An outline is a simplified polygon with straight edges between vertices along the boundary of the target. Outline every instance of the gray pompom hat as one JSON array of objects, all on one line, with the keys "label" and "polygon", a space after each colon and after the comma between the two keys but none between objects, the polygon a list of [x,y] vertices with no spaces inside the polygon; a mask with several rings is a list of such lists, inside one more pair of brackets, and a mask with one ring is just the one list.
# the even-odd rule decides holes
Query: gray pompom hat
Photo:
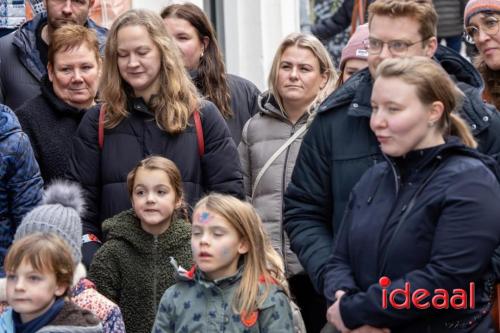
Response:
[{"label": "gray pompom hat", "polygon": [[84,201],[81,187],[76,183],[61,180],[57,180],[48,186],[44,192],[42,203],[36,207],[24,217],[21,224],[17,229],[14,239],[15,241],[25,236],[36,232],[49,233],[55,233],[66,241],[71,248],[73,257],[75,264],[80,263],[82,258],[81,248],[82,244],[82,230],[81,215],[84,210]]}]

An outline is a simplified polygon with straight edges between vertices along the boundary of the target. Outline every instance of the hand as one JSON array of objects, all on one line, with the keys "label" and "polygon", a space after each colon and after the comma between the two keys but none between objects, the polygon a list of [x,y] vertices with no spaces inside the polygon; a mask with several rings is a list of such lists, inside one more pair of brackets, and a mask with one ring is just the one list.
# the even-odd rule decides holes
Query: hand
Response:
[{"label": "hand", "polygon": [[351,331],[351,333],[390,333],[390,329],[386,328],[378,328],[367,325],[363,325],[365,326],[358,327],[358,328]]},{"label": "hand", "polygon": [[345,293],[345,291],[339,290],[335,293],[336,300],[335,303],[331,306],[330,307],[327,312],[327,320],[333,325],[340,331],[343,333],[350,332],[345,326],[341,317],[340,313],[339,304],[340,300],[343,296]]}]

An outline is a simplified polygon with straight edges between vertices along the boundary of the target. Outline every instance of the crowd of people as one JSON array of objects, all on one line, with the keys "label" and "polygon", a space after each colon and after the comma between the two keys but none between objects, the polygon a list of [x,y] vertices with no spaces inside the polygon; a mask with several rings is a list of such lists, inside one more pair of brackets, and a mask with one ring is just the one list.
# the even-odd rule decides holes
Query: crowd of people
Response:
[{"label": "crowd of people", "polygon": [[[272,332],[411,333],[415,332],[492,333],[498,327],[490,313],[495,299],[494,286],[500,279],[500,131],[500,0],[470,0],[460,8],[464,40],[479,51],[472,63],[457,52],[457,32],[442,34],[439,12],[430,0],[345,1],[338,13],[306,33],[291,33],[278,44],[268,75],[268,89],[262,92],[250,81],[227,72],[213,26],[204,11],[192,4],[171,4],[158,13],[143,9],[130,9],[117,17],[108,31],[87,17],[94,0],[45,0],[46,10],[0,40],[0,265],[0,331],[9,333],[54,332]],[[335,65],[321,40],[351,25],[354,32]],[[470,291],[470,295],[455,296],[458,290]]]}]

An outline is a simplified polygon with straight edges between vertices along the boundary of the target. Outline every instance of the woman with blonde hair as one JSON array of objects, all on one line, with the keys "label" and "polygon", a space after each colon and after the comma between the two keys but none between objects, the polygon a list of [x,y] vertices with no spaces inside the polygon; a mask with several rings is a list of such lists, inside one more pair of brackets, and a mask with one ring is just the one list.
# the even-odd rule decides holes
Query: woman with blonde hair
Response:
[{"label": "woman with blonde hair", "polygon": [[[288,291],[280,257],[271,245],[258,215],[252,205],[227,195],[211,194],[199,201],[194,210],[192,223],[191,247],[195,265],[188,271],[178,266],[178,282],[167,290],[162,298],[153,328],[153,332],[237,332],[294,332],[291,309],[289,304]],[[229,320],[219,320],[225,317]]]},{"label": "woman with blonde hair", "polygon": [[[396,331],[401,333],[420,332],[493,332],[489,310],[491,306],[491,296],[492,256],[500,240],[499,207],[500,191],[495,160],[474,150],[477,145],[467,124],[455,113],[464,97],[440,65],[428,57],[385,59],[377,68],[371,99],[372,111],[370,125],[386,160],[368,169],[353,189],[331,259],[325,270],[325,294],[333,303],[328,312],[328,319],[340,332],[349,332],[361,327],[376,332]],[[410,289],[407,304],[397,290]],[[467,293],[465,297],[473,302],[465,302],[457,295],[461,292]]]},{"label": "woman with blonde hair", "polygon": [[186,202],[192,206],[205,192],[214,191],[243,197],[242,177],[236,149],[224,120],[215,106],[210,102],[201,100],[185,71],[177,48],[168,35],[159,15],[147,10],[134,9],[126,12],[115,20],[109,32],[106,46],[101,87],[102,105],[87,112],[73,141],[73,151],[70,162],[70,173],[72,178],[81,183],[87,195],[88,211],[83,219],[84,231],[84,262],[89,265],[93,254],[102,240],[101,221],[131,207],[126,185],[127,173],[141,160],[153,154],[169,158],[179,167],[184,185]]},{"label": "woman with blonde hair", "polygon": [[309,280],[294,253],[291,252],[283,227],[283,195],[290,180],[303,137],[318,105],[332,92],[337,80],[337,75],[328,53],[320,41],[311,35],[292,33],[284,39],[276,52],[268,78],[269,91],[263,93],[259,98],[259,112],[248,121],[244,128],[241,142],[238,148],[242,165],[247,196],[258,211],[271,238],[274,247],[284,258],[287,277],[293,294],[300,308],[308,331],[317,332],[324,325],[326,308],[323,298],[315,293]]}]

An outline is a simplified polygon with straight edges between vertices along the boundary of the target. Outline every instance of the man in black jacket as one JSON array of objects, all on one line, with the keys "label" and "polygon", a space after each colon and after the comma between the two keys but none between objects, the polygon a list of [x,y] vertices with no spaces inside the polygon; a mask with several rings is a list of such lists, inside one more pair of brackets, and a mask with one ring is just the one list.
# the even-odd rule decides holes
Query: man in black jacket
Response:
[{"label": "man in black jacket", "polygon": [[0,38],[0,103],[7,105],[14,110],[26,101],[40,94],[40,81],[47,72],[48,54],[48,47],[52,33],[60,26],[69,23],[83,25],[96,31],[102,53],[106,39],[107,29],[99,26],[88,17],[89,11],[95,0],[45,0],[46,13],[38,14],[31,20],[23,24],[19,29],[12,33]]},{"label": "man in black jacket", "polygon": [[[290,239],[292,249],[298,256],[318,292],[323,293],[325,268],[332,251],[334,237],[339,229],[351,189],[369,167],[381,160],[381,154],[378,143],[369,126],[371,107],[372,76],[378,66],[384,59],[394,57],[419,56],[432,57],[443,66],[464,93],[464,102],[459,113],[469,124],[479,144],[478,150],[498,159],[500,151],[500,118],[494,109],[482,102],[481,95],[483,84],[479,75],[471,64],[454,51],[438,45],[436,35],[437,15],[430,1],[390,0],[376,0],[369,8],[368,68],[356,74],[324,101],[303,142],[285,198],[284,224]],[[325,295],[332,302],[334,295]]]}]

